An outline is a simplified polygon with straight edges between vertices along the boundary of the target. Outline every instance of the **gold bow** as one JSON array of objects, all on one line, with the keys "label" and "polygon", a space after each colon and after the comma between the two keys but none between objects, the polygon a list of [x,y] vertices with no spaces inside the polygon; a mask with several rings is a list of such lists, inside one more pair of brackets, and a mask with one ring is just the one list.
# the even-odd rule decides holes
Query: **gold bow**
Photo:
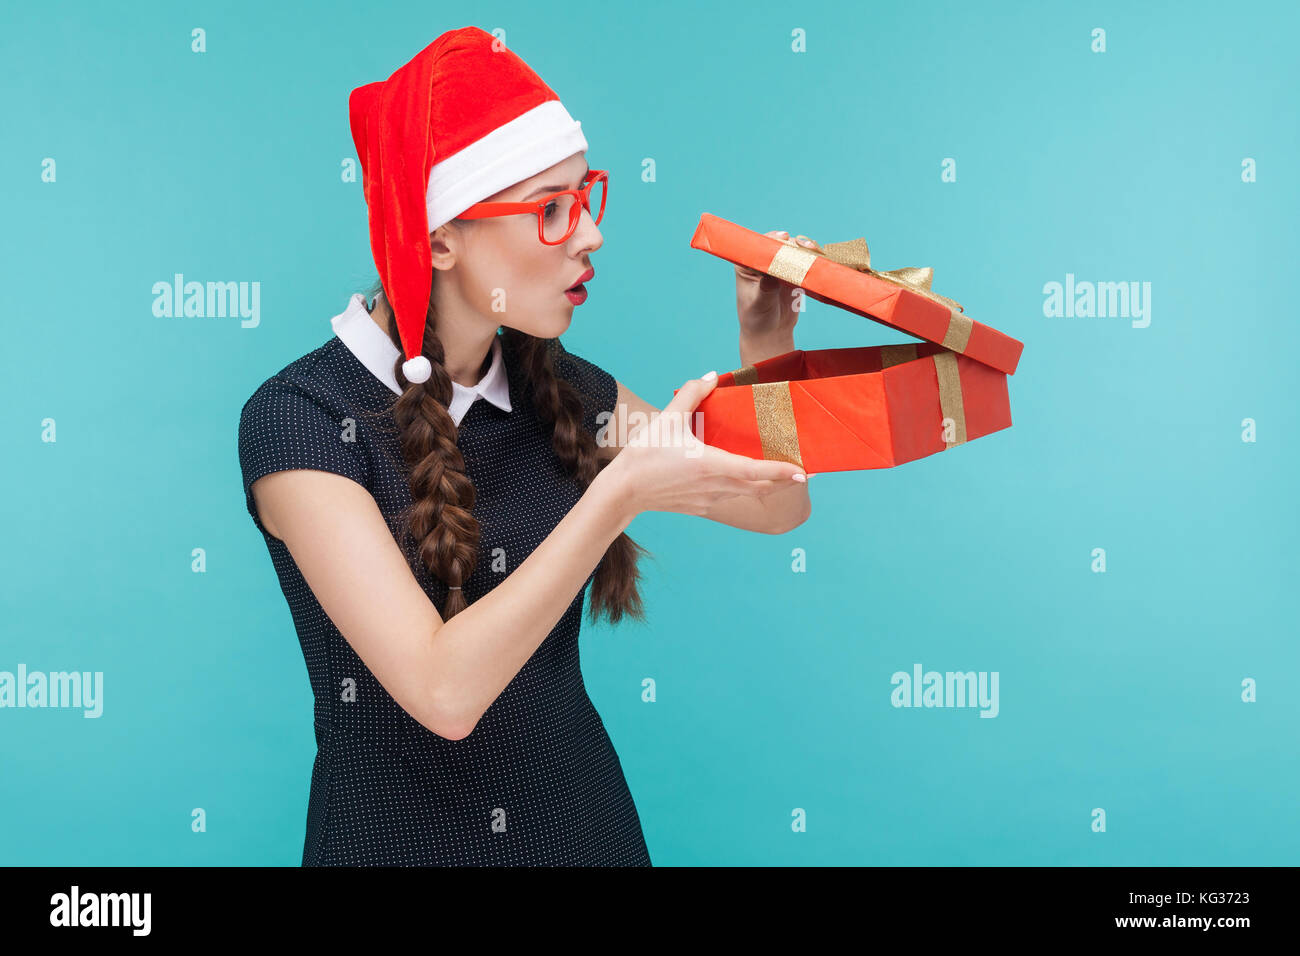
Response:
[{"label": "gold bow", "polygon": [[814,259],[792,254],[792,250],[812,256],[820,256],[922,295],[955,311],[964,312],[964,308],[957,302],[932,291],[933,267],[907,267],[886,271],[878,271],[871,268],[869,248],[864,238],[826,244],[820,249],[801,246],[794,238],[778,240],[789,249],[779,249],[767,271],[776,277],[800,286]]}]

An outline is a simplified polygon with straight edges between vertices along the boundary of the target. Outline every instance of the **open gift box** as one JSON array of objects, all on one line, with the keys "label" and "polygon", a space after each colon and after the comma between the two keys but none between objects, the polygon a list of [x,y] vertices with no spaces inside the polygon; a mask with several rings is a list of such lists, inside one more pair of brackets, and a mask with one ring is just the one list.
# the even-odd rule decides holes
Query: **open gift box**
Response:
[{"label": "open gift box", "polygon": [[790,461],[810,473],[891,467],[938,452],[1011,426],[1007,377],[1015,371],[1024,344],[965,315],[960,304],[930,291],[931,269],[912,268],[878,272],[871,269],[865,240],[827,244],[820,252],[752,231],[707,213],[703,214],[690,245],[735,263],[773,275],[803,289],[810,296],[926,340],[905,344],[790,352],[723,374],[692,417],[692,432],[705,443],[749,457]]}]

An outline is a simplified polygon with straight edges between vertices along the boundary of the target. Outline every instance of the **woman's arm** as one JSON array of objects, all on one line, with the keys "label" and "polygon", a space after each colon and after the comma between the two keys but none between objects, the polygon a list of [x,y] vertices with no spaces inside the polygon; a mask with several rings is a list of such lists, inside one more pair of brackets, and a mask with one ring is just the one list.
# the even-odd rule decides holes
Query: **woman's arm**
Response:
[{"label": "woman's arm", "polygon": [[[795,350],[793,333],[803,306],[804,291],[795,285],[752,268],[735,265],[736,302],[740,333],[739,348],[742,367]],[[819,252],[822,248],[815,241],[801,235],[796,237],[796,243]],[[790,237],[786,231],[772,231],[765,234],[769,237],[785,241]]]},{"label": "woman's arm", "polygon": [[[807,483],[778,481],[770,494],[762,497],[738,496],[722,500],[702,516],[736,528],[768,534],[783,534],[802,524],[811,516],[811,504]],[[614,459],[622,449],[618,439],[625,440],[638,422],[661,411],[618,382],[618,396],[613,417],[605,427],[602,440],[598,442],[598,454],[605,459]]]},{"label": "woman's arm", "polygon": [[742,365],[752,365],[764,360],[791,352],[795,350],[793,328],[783,330],[775,330],[765,333],[747,333],[742,330],[739,341],[739,352]]},{"label": "woman's arm", "polygon": [[[303,468],[268,473],[250,485],[261,522],[271,534],[282,539],[319,603],[363,662],[400,706],[430,731],[453,740],[468,736],[486,711],[551,632],[613,542],[642,510],[703,514],[723,498],[769,495],[799,469],[788,463],[750,459],[705,446],[690,450],[653,437],[665,423],[657,418],[646,427],[653,439],[605,466],[547,538],[496,587],[445,622],[412,573],[373,497],[363,485],[343,475]],[[690,414],[717,381],[698,379],[687,382],[664,410],[664,418]]]},{"label": "woman's arm", "polygon": [[342,476],[323,471],[297,470],[270,473],[252,485],[263,524],[285,543],[319,603],[379,682],[409,714],[431,731],[450,740],[464,738],[554,628],[607,549],[632,520],[603,471],[539,547],[488,594],[445,622],[413,575],[373,497],[364,487]]}]

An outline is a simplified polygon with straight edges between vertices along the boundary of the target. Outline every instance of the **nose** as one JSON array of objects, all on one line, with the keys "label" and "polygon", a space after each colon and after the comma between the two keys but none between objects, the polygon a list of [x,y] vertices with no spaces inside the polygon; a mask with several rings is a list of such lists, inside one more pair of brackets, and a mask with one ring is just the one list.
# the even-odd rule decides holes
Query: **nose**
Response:
[{"label": "nose", "polygon": [[591,214],[585,206],[581,206],[579,221],[574,233],[570,240],[578,250],[595,251],[603,245],[603,237]]}]

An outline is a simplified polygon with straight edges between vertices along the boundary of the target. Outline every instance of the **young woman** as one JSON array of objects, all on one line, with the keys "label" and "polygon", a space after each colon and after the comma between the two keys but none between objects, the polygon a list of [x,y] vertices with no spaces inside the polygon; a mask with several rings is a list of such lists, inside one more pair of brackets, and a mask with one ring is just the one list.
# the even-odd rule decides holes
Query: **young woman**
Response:
[{"label": "young woman", "polygon": [[[580,127],[524,62],[475,27],[446,33],[388,79],[354,91],[350,102],[379,276],[371,304],[359,293],[333,322],[334,337],[263,382],[242,409],[239,443],[247,508],[264,538],[295,622],[315,697],[316,756],[311,782],[303,865],[650,865],[649,854],[618,757],[584,687],[577,656],[581,609],[589,584],[591,618],[643,617],[636,564],[642,550],[624,532],[637,513],[652,510],[691,514],[752,531],[781,534],[806,520],[811,504],[798,466],[737,456],[700,444],[681,423],[712,389],[716,374],[688,381],[662,411],[559,343],[593,274],[608,174],[590,170]],[[790,350],[795,319],[786,284],[737,269],[742,364]]]}]

